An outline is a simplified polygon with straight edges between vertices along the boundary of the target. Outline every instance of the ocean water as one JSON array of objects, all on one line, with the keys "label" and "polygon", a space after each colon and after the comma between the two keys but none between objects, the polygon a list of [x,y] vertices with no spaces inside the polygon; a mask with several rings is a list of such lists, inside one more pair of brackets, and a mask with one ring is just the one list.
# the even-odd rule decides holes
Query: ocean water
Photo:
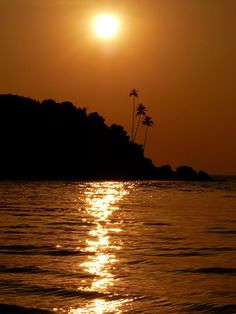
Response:
[{"label": "ocean water", "polygon": [[121,182],[79,182],[73,181],[47,182],[5,181],[0,184],[0,314],[11,313],[43,314],[58,313],[76,314],[87,313],[97,314],[114,313],[118,314],[127,313],[216,313],[231,314],[236,313],[236,177],[221,178],[213,182],[167,182],[163,181]]}]

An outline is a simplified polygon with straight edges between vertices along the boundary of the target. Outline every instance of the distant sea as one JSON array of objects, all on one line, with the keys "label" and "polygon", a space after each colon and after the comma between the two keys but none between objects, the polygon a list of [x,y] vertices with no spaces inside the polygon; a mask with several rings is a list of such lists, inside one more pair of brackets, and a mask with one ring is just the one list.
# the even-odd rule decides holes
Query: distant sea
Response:
[{"label": "distant sea", "polygon": [[131,181],[127,182],[27,181],[0,181],[0,313],[21,314],[43,314],[60,313],[75,314],[88,313],[97,314],[148,313],[159,314],[202,313],[231,314],[236,313],[236,177],[218,177],[212,182]]}]

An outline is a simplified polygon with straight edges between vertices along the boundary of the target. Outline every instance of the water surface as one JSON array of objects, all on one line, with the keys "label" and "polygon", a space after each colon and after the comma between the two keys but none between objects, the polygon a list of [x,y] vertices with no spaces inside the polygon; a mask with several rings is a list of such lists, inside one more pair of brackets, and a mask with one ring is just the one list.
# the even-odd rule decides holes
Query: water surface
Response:
[{"label": "water surface", "polygon": [[14,182],[6,181],[0,183],[0,313],[66,313],[70,314],[91,313],[95,314],[112,313],[236,313],[236,212],[236,184],[235,177],[214,182],[166,182],[162,181],[124,182],[77,182],[73,181],[57,182]]}]

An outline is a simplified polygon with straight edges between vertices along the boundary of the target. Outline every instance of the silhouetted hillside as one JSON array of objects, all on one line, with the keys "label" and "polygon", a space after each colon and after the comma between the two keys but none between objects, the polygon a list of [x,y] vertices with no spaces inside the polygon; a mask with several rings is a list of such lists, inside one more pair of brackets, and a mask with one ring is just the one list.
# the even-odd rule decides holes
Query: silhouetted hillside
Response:
[{"label": "silhouetted hillside", "polygon": [[192,180],[211,179],[203,172],[197,173],[190,167],[180,167],[175,173],[169,166],[155,167],[150,159],[144,157],[142,146],[131,142],[126,132],[122,126],[114,124],[110,126],[106,125],[103,118],[96,112],[88,114],[85,108],[77,108],[70,102],[57,103],[52,100],[45,100],[41,102],[28,98],[14,95],[0,95],[0,178],[49,179],[148,179],[179,179]]}]

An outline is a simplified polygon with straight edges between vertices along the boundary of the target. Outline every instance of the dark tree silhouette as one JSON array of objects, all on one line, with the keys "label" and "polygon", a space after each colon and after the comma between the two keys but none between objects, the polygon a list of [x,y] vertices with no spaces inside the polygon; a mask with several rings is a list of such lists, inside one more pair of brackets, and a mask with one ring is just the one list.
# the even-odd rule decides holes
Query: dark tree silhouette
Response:
[{"label": "dark tree silhouette", "polygon": [[148,128],[153,126],[153,122],[151,117],[147,115],[146,115],[143,120],[142,122],[143,126],[145,126],[146,127],[145,132],[145,136],[144,141],[143,148],[145,151],[145,147],[147,139]]},{"label": "dark tree silhouette", "polygon": [[103,117],[96,112],[88,114],[85,108],[78,108],[68,101],[60,103],[50,99],[39,102],[28,98],[12,95],[0,95],[0,178],[28,178],[32,179],[43,178],[63,179],[67,178],[86,179],[138,179],[145,173],[151,173],[155,169],[154,165],[146,162],[141,145],[133,144],[122,126],[118,125],[107,126]]},{"label": "dark tree silhouette", "polygon": [[[107,126],[103,117],[96,112],[87,114],[86,108],[78,108],[69,102],[58,103],[53,100],[45,100],[41,102],[28,98],[14,95],[0,95],[0,179],[53,179],[100,180],[104,179],[119,180],[168,179],[206,180],[210,177],[203,172],[197,173],[187,167],[181,168],[176,172],[172,171],[170,166],[162,167],[155,167],[150,159],[144,157],[143,146],[133,143],[122,126],[115,124]],[[147,128],[153,124],[151,118],[146,116],[142,124],[146,126],[145,145],[147,136]],[[136,91],[131,93],[137,95]]]},{"label": "dark tree silhouette", "polygon": [[134,141],[135,141],[139,127],[141,119],[141,117],[146,115],[146,108],[143,104],[139,104],[138,106],[137,104],[136,111],[136,116],[138,116],[138,121],[135,132],[134,137]]},{"label": "dark tree silhouette", "polygon": [[132,89],[129,94],[130,97],[133,97],[133,101],[132,114],[132,125],[131,140],[132,142],[134,139],[134,126],[135,110],[135,103],[136,99],[138,96],[138,91],[136,89]]}]

